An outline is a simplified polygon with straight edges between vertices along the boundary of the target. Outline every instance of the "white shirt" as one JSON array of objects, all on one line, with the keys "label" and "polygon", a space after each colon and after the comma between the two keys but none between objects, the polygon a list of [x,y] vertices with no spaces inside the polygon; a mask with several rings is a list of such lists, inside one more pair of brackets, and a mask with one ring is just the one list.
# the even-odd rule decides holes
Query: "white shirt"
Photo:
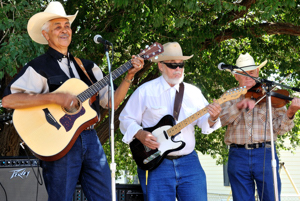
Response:
[{"label": "white shirt", "polygon": [[[155,126],[159,122],[161,118],[168,114],[173,116],[174,101],[176,92],[179,90],[179,84],[172,87],[168,84],[162,76],[160,77],[148,82],[137,88],[130,98],[119,117],[120,123],[120,131],[124,134],[123,141],[128,144],[133,140],[135,134],[141,129]],[[208,121],[209,114],[207,113],[181,130],[181,133],[175,137],[175,141],[180,140],[184,141],[186,144],[184,148],[178,151],[172,152],[168,155],[186,155],[192,152],[195,147],[195,133],[194,126],[197,125],[201,128],[203,134],[209,134],[221,127],[221,123],[219,119],[214,125],[213,127],[210,127]],[[188,83],[184,83],[184,93],[181,108],[178,119],[179,123],[208,105],[207,101],[204,97],[200,89]]]}]

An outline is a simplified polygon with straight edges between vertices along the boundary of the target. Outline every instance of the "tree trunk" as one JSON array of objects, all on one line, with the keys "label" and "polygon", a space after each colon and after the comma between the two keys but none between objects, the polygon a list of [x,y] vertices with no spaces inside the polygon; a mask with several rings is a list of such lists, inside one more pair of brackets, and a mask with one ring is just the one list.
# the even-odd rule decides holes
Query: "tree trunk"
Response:
[{"label": "tree trunk", "polygon": [[[104,121],[100,121],[97,125],[96,123],[96,128],[97,134],[101,142],[101,144],[103,144],[109,139],[110,133],[109,122],[109,118],[105,118],[105,120]],[[119,116],[121,112],[125,106],[130,97],[131,96],[128,96],[115,112],[114,119],[114,131],[116,131],[119,127]],[[149,73],[146,78],[143,79],[143,82],[139,83],[138,82],[139,79],[137,79],[135,78],[133,83],[132,84],[139,86],[146,82],[158,77],[159,76],[159,72],[158,70],[154,70],[154,73]],[[138,78],[142,76],[144,72],[149,70],[152,65],[152,63],[146,63],[142,71],[139,71],[136,75]],[[108,114],[108,110],[105,110],[101,112],[101,116],[103,117],[107,115]]]},{"label": "tree trunk", "polygon": [[4,122],[3,130],[0,131],[0,150],[1,156],[19,156],[20,147],[19,145],[21,141],[21,140],[14,127],[12,123],[10,124],[5,124]]}]

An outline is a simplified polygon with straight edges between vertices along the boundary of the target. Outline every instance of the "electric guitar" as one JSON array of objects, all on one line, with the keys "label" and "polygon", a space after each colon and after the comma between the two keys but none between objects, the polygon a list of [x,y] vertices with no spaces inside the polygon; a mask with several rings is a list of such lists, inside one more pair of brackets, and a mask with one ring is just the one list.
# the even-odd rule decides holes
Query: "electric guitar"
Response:
[{"label": "electric guitar", "polygon": [[[92,125],[98,121],[97,112],[90,106],[94,99],[96,94],[109,83],[109,74],[103,78],[89,87],[81,80],[74,78],[69,79],[56,90],[51,93],[66,92],[76,95],[80,106],[74,111],[68,111],[64,108],[55,104],[50,104],[22,109],[16,109],[13,114],[13,123],[19,135],[24,142],[31,150],[37,158],[47,161],[52,161],[57,160],[64,156],[71,148],[82,131],[87,127]],[[154,43],[149,47],[142,51],[138,56],[146,60],[150,59],[155,56],[163,53],[163,46],[158,43]],[[112,72],[113,81],[132,67],[132,65],[130,60]]]},{"label": "electric guitar", "polygon": [[[181,141],[174,141],[175,136],[180,133],[181,130],[199,118],[207,113],[207,109],[204,108],[177,124],[172,115],[167,115],[165,116],[153,127],[146,128],[142,129],[152,133],[157,139],[157,142],[161,144],[158,149],[153,150],[142,144],[139,140],[135,138],[130,144],[130,148],[134,159],[136,163],[141,169],[146,170],[152,170],[158,167],[166,156],[171,152],[180,150],[185,147],[185,142]],[[246,87],[239,87],[226,92],[216,101],[220,104],[230,100],[237,99],[240,95],[248,93]]]}]

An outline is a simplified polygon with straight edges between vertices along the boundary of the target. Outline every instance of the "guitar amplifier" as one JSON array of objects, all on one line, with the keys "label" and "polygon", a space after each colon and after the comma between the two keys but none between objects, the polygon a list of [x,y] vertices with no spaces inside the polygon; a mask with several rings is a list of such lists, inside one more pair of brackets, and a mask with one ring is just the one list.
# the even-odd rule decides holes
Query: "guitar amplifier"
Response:
[{"label": "guitar amplifier", "polygon": [[75,191],[73,195],[73,197],[72,201],[88,201],[84,194],[80,184],[78,183],[77,183]]},{"label": "guitar amplifier", "polygon": [[[34,157],[30,157],[30,159],[23,157],[17,156],[19,157],[0,157],[0,200],[17,201],[34,201],[32,200],[44,201],[48,199],[48,195],[46,191],[45,185],[39,185],[35,175],[42,174],[42,168],[38,168],[39,160]],[[40,170],[40,172],[37,171]],[[41,180],[41,178],[38,179]]]},{"label": "guitar amplifier", "polygon": [[[144,201],[143,196],[143,194],[141,186],[137,184],[116,184],[116,201]],[[73,196],[73,201],[88,201],[86,197],[85,197],[80,184],[78,183],[76,187],[76,190]]]},{"label": "guitar amplifier", "polygon": [[138,184],[116,184],[116,200],[119,201],[144,201],[143,196],[143,194],[141,186]]}]

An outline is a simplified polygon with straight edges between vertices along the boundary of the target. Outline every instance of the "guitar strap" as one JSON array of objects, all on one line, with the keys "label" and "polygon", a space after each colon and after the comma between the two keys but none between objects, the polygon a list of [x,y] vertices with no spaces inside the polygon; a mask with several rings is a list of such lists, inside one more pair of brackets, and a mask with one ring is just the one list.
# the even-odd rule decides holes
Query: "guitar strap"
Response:
[{"label": "guitar strap", "polygon": [[74,58],[75,60],[79,66],[88,78],[92,84],[93,84],[93,83],[88,74],[83,65],[83,64],[79,58],[75,57]]},{"label": "guitar strap", "polygon": [[182,102],[184,91],[184,85],[182,81],[179,86],[179,93],[177,90],[176,92],[174,104],[173,116],[177,122],[179,114],[181,108]]}]

